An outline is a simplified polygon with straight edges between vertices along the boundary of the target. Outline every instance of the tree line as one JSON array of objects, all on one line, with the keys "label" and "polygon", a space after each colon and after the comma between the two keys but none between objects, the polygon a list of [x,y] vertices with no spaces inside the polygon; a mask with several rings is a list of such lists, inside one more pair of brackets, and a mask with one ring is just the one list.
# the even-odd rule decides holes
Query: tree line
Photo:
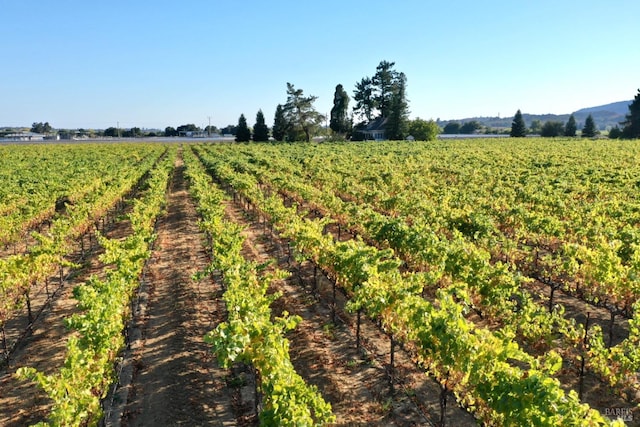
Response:
[{"label": "tree line", "polygon": [[[529,129],[527,128],[520,109],[516,111],[512,124],[510,134],[511,137],[525,137],[528,133],[539,134],[543,137],[557,137],[561,136],[570,137],[577,137],[577,124],[574,116],[572,113],[567,122],[555,121],[548,121],[543,124],[538,120],[533,121]],[[640,138],[640,88],[633,101],[629,106],[629,113],[625,116],[625,120],[619,124],[623,127],[616,126],[609,131],[608,137],[612,139],[631,139]],[[586,119],[580,135],[583,137],[592,138],[597,137],[600,133],[591,114],[590,113]]]},{"label": "tree line", "polygon": [[[510,135],[512,137],[525,137],[528,133],[537,134],[543,137],[558,137],[562,136],[569,137],[573,137],[577,136],[577,123],[573,114],[571,114],[567,122],[555,121],[548,121],[543,124],[538,120],[534,120],[531,124],[531,126],[528,130],[520,110],[517,110],[513,120]],[[594,137],[598,135],[599,131],[591,114],[587,118],[581,134],[584,137]]]},{"label": "tree line", "polygon": [[[477,120],[464,123],[449,122],[442,130],[433,120],[426,121],[419,118],[408,120],[409,111],[406,93],[407,80],[405,74],[394,69],[395,63],[382,60],[372,77],[364,77],[355,84],[353,98],[355,105],[350,112],[349,107],[350,98],[342,84],[338,84],[335,89],[329,124],[332,139],[341,140],[361,140],[369,125],[377,121],[384,124],[385,139],[400,140],[409,137],[418,140],[434,140],[439,133],[452,134],[473,134],[483,128]],[[317,96],[305,96],[302,89],[296,89],[293,84],[287,82],[287,103],[277,105],[271,135],[275,141],[310,141],[312,136],[317,133],[321,124],[326,118],[315,110],[313,105]],[[523,137],[529,134],[538,134],[543,137],[576,137],[578,133],[578,125],[572,113],[566,123],[559,121],[548,121],[544,123],[535,119],[528,129],[519,109],[514,117],[509,135],[513,137]],[[640,138],[640,89],[635,99],[629,107],[630,111],[622,125],[622,129],[616,126],[609,133],[609,138]],[[259,111],[256,121],[256,126],[259,131],[257,136],[252,134],[243,114],[240,118],[237,127],[236,142],[269,141],[269,128],[265,126],[263,112]],[[597,137],[600,133],[592,116],[589,114],[580,132],[580,136],[590,138]]]},{"label": "tree line", "polygon": [[[328,130],[321,126],[328,118],[316,111],[314,104],[318,97],[304,94],[303,90],[287,82],[286,102],[277,105],[273,125],[270,129],[261,110],[257,111],[254,128],[249,128],[246,117],[242,113],[236,125],[230,125],[220,129],[214,126],[207,126],[203,129],[191,124],[165,128],[164,132],[146,132],[137,127],[125,129],[110,127],[102,131],[80,129],[73,131],[57,130],[60,135],[93,137],[97,136],[130,138],[162,136],[171,137],[183,135],[192,132],[201,132],[205,135],[234,135],[237,142],[262,141],[309,141],[322,131],[330,132],[329,137],[335,140],[362,140],[368,126],[377,121],[384,124],[385,139],[400,140],[410,136],[417,140],[434,140],[439,133],[452,134],[475,134],[483,127],[477,120],[464,123],[449,122],[442,130],[434,120],[410,119],[406,91],[407,79],[405,74],[394,69],[395,63],[382,60],[372,77],[364,77],[356,83],[353,95],[355,105],[349,110],[350,98],[342,83],[335,87],[333,106],[330,113]],[[548,121],[544,123],[536,119],[527,127],[519,109],[514,116],[509,135],[513,137],[523,137],[529,134],[538,134],[544,137],[577,137],[578,128],[574,115],[570,116],[566,123],[559,121]],[[640,88],[623,122],[609,131],[609,138],[620,138],[629,139],[640,138]],[[579,135],[592,138],[599,135],[594,119],[589,114]],[[34,122],[30,130],[35,133],[50,134],[55,131],[48,122]]]}]

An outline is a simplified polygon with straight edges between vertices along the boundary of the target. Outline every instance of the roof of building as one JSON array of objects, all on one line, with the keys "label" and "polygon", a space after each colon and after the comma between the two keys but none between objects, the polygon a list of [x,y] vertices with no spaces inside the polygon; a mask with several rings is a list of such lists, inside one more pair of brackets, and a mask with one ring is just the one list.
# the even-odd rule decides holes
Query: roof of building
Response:
[{"label": "roof of building", "polygon": [[388,119],[387,117],[379,117],[374,120],[368,123],[366,127],[362,130],[366,132],[383,131],[386,129],[386,126]]}]

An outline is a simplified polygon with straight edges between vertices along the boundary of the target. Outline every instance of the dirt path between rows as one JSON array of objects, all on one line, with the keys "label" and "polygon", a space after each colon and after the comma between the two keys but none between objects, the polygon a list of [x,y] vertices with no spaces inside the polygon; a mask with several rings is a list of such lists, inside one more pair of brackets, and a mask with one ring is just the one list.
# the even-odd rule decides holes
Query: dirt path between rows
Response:
[{"label": "dirt path between rows", "polygon": [[[188,192],[182,159],[178,157],[168,192],[166,214],[158,221],[156,246],[147,267],[140,296],[141,305],[130,330],[133,378],[124,388],[126,399],[121,425],[128,426],[235,425],[235,420],[231,407],[231,398],[225,384],[226,371],[216,368],[214,357],[202,337],[223,319],[223,310],[219,303],[220,289],[209,277],[198,282],[191,279],[193,274],[204,269],[209,263],[197,221],[198,216]],[[121,420],[108,421],[107,425],[119,425]]]}]

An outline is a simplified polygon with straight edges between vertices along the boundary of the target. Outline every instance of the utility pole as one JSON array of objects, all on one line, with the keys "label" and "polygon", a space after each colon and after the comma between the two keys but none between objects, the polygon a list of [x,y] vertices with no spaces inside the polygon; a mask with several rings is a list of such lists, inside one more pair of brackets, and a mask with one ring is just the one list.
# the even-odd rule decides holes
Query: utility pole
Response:
[{"label": "utility pole", "polygon": [[209,122],[208,131],[208,136],[210,139],[211,135],[211,116],[208,116],[208,124]]}]

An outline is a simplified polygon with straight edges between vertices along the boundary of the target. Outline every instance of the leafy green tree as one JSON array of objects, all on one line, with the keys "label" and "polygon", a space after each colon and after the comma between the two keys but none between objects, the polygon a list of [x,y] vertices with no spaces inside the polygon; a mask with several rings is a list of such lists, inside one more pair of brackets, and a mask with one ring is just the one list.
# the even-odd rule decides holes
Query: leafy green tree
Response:
[{"label": "leafy green tree", "polygon": [[514,117],[512,124],[510,135],[512,137],[525,137],[527,131],[526,127],[521,111],[518,109]]},{"label": "leafy green tree", "polygon": [[304,96],[302,89],[295,89],[293,84],[287,82],[287,101],[284,106],[284,115],[289,125],[289,140],[298,140],[301,136],[305,141],[309,142],[314,132],[324,120],[324,116],[316,111],[313,105],[318,96]]},{"label": "leafy green tree", "polygon": [[459,134],[461,126],[460,123],[456,122],[449,122],[444,126],[443,133],[446,134]]},{"label": "leafy green tree", "polygon": [[419,118],[409,121],[408,128],[408,133],[416,139],[414,140],[423,141],[431,141],[436,139],[440,131],[440,129],[436,122],[432,120],[427,121]]},{"label": "leafy green tree", "polygon": [[184,124],[186,125],[181,125],[176,128],[176,130],[178,133],[179,134],[181,132],[196,132],[200,130],[201,129],[194,124]]},{"label": "leafy green tree", "polygon": [[269,140],[269,129],[265,122],[264,114],[263,114],[262,110],[259,110],[256,115],[256,122],[254,126],[253,133],[253,141],[260,142],[265,142]]},{"label": "leafy green tree", "polygon": [[575,118],[573,114],[571,114],[565,126],[564,131],[564,136],[569,137],[575,137],[576,135],[577,130],[577,126]]},{"label": "leafy green tree", "polygon": [[48,122],[43,123],[41,122],[34,122],[31,128],[31,132],[42,134],[47,134],[51,132],[52,128]]},{"label": "leafy green tree", "polygon": [[546,121],[542,127],[540,134],[543,137],[556,137],[560,136],[564,134],[565,126],[563,122],[557,121]]},{"label": "leafy green tree", "polygon": [[585,124],[582,130],[582,136],[592,138],[598,135],[600,133],[599,132],[596,127],[595,122],[591,114],[589,114],[585,122]]},{"label": "leafy green tree", "polygon": [[622,131],[622,137],[627,139],[640,138],[640,88],[633,101],[629,106],[629,112],[626,116],[625,121],[621,123],[624,127]]},{"label": "leafy green tree", "polygon": [[351,129],[351,121],[348,115],[348,111],[349,97],[342,84],[338,84],[335,89],[333,105],[330,115],[330,127],[333,132],[341,136],[347,135]]},{"label": "leafy green tree", "polygon": [[461,125],[459,131],[459,133],[464,134],[472,134],[476,131],[482,128],[482,125],[477,121],[473,120],[473,121],[466,122]]},{"label": "leafy green tree", "polygon": [[541,120],[536,119],[531,122],[529,130],[531,134],[541,134],[543,125]]},{"label": "leafy green tree", "polygon": [[221,129],[220,128],[220,133],[224,135],[233,135],[235,136],[237,132],[237,126],[235,125],[227,125],[227,126]]},{"label": "leafy green tree", "polygon": [[387,108],[388,113],[385,134],[386,138],[392,140],[402,140],[407,136],[409,111],[406,96],[406,77],[403,73],[399,73],[392,87],[392,92],[390,104]]},{"label": "leafy green tree", "polygon": [[176,129],[172,127],[169,126],[165,128],[164,132],[164,136],[167,137],[173,137],[178,135],[178,133]]},{"label": "leafy green tree", "polygon": [[108,127],[108,128],[104,130],[103,135],[106,137],[118,137],[118,129],[114,127]]},{"label": "leafy green tree", "polygon": [[272,134],[273,138],[277,141],[283,141],[287,135],[288,129],[288,124],[284,113],[284,109],[282,105],[278,104],[275,112],[273,129],[272,130]]},{"label": "leafy green tree", "polygon": [[207,135],[219,133],[219,129],[216,126],[212,125],[207,125],[204,130],[207,134]]},{"label": "leafy green tree", "polygon": [[251,139],[251,132],[247,124],[246,118],[242,113],[238,121],[238,126],[237,128],[235,142],[249,142]]}]

